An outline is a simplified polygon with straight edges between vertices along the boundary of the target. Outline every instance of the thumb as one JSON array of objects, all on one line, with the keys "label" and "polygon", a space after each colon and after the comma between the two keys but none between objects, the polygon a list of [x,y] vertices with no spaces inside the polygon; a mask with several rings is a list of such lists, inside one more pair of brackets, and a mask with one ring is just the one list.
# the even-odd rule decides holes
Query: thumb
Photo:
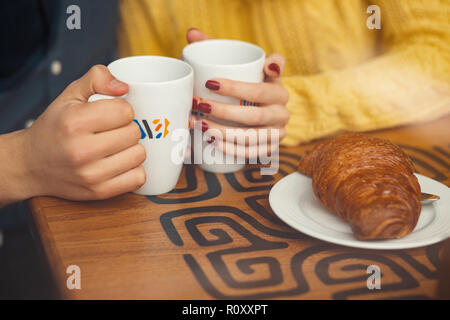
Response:
[{"label": "thumb", "polygon": [[95,65],[84,75],[79,79],[71,83],[71,84],[67,89],[67,94],[71,95],[72,98],[75,98],[83,102],[87,102],[88,98],[92,95],[97,93],[102,94],[116,96],[121,96],[128,92],[128,86],[127,84],[116,79],[104,65]]},{"label": "thumb", "polygon": [[264,67],[264,71],[267,77],[271,80],[280,79],[278,78],[282,75],[285,65],[285,59],[282,55],[277,53],[274,53],[267,56],[265,62]]},{"label": "thumb", "polygon": [[198,41],[207,40],[208,38],[204,33],[199,30],[195,28],[190,28],[186,33],[186,38],[188,43],[196,42]]}]

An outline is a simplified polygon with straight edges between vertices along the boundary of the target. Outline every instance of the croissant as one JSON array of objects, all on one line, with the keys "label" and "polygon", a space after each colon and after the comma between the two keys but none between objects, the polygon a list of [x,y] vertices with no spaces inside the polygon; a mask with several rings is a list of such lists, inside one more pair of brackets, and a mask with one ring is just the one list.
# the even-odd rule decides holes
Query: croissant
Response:
[{"label": "croissant", "polygon": [[298,171],[312,178],[313,191],[320,201],[330,210],[349,223],[356,238],[360,240],[400,238],[410,233],[416,226],[421,209],[420,198],[420,186],[414,174],[414,165],[405,153],[397,146],[388,141],[362,134],[346,134],[319,144],[301,160],[298,166]]}]

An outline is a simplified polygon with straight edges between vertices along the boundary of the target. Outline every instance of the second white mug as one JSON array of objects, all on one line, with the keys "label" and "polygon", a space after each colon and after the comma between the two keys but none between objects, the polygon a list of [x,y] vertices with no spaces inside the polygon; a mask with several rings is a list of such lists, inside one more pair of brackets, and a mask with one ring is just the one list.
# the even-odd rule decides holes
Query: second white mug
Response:
[{"label": "second white mug", "polygon": [[[256,83],[262,82],[264,78],[263,67],[264,69],[265,55],[264,50],[253,44],[241,41],[233,40],[217,40],[206,40],[192,43],[186,46],[183,50],[183,60],[190,64],[194,70],[194,95],[203,100],[213,100],[228,104],[242,105],[242,107],[253,104],[251,102],[231,97],[224,96],[217,94],[205,87],[206,82],[214,78],[225,78],[233,80]],[[218,173],[224,173],[238,171],[244,167],[244,159],[238,159],[232,156],[230,163],[216,163],[208,164],[203,160],[200,166],[203,170]],[[194,149],[200,148],[203,150],[208,146],[204,140],[202,144],[196,144],[194,140]],[[232,126],[237,124],[213,119],[221,123]],[[230,156],[223,157],[225,161],[230,160]]]}]

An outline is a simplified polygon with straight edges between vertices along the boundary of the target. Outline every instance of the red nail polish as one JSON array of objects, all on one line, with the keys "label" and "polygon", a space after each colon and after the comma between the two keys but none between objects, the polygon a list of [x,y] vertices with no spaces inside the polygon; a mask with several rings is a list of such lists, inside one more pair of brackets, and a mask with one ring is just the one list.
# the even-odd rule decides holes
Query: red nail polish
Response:
[{"label": "red nail polish", "polygon": [[208,144],[210,144],[214,142],[215,141],[215,137],[213,136],[211,136],[207,141]]},{"label": "red nail polish", "polygon": [[193,98],[192,108],[195,109],[197,108],[198,104],[198,102],[196,98]]},{"label": "red nail polish", "polygon": [[279,75],[280,73],[280,67],[279,65],[275,63],[272,63],[267,67],[271,70],[275,72]]},{"label": "red nail polish", "polygon": [[202,132],[203,132],[207,131],[209,126],[208,125],[206,122],[202,121],[201,124],[202,122]]},{"label": "red nail polish", "polygon": [[205,85],[205,87],[211,90],[219,90],[220,88],[220,83],[216,81],[212,80],[208,80]]},{"label": "red nail polish", "polygon": [[197,105],[197,109],[202,112],[205,113],[210,113],[211,111],[211,105],[207,103],[200,103]]}]

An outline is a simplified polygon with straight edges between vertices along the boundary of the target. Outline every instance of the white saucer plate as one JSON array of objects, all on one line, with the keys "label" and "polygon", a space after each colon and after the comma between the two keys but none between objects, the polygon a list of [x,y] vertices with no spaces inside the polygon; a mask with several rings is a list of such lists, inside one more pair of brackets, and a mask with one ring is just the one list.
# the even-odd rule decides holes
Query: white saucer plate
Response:
[{"label": "white saucer plate", "polygon": [[270,191],[269,202],[274,212],[280,219],[293,228],[312,237],[340,245],[359,248],[376,249],[403,249],[420,247],[430,245],[441,241],[450,236],[450,188],[430,178],[417,174],[416,173],[422,192],[439,195],[441,199],[430,204],[423,205],[419,220],[413,232],[400,239],[362,241],[355,238],[348,223],[327,209],[316,197],[313,192],[311,179],[297,172],[295,172],[279,180]]}]

